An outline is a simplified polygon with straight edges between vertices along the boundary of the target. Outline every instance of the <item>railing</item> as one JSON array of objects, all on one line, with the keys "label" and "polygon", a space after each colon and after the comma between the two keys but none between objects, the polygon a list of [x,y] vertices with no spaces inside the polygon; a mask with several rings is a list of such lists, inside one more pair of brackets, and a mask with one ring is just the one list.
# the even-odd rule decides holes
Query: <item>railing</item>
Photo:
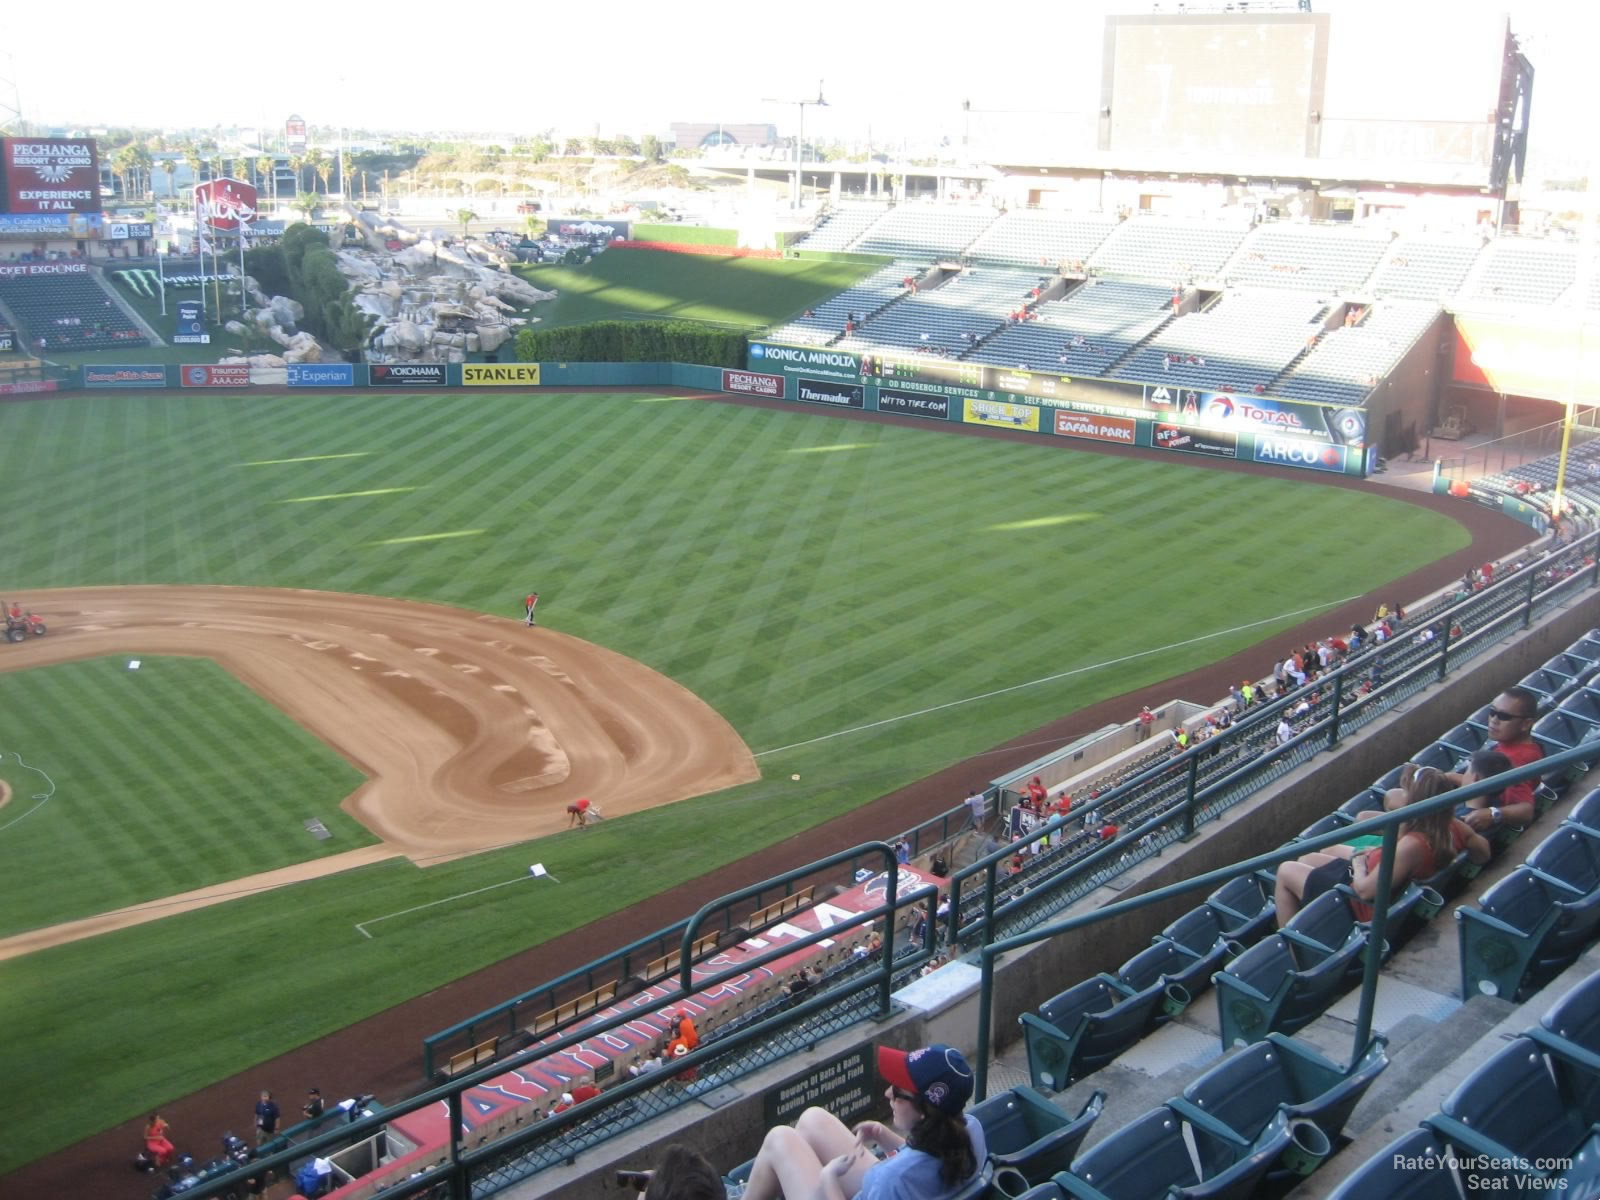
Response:
[{"label": "railing", "polygon": [[[1598,753],[1594,743],[1584,743],[1497,776],[1319,836],[1301,839],[1268,852],[1111,905],[986,944],[978,951],[981,974],[975,1071],[975,1100],[986,1099],[990,1056],[995,964],[1002,955],[1185,895],[1205,894],[1241,875],[1274,868],[1309,853],[1349,841],[1352,837],[1382,834],[1382,852],[1368,940],[1371,946],[1383,946],[1392,891],[1394,857],[1400,825],[1442,807],[1452,807],[1472,797],[1498,792],[1510,784],[1540,778],[1569,765],[1593,763]],[[1370,1040],[1378,973],[1382,965],[1382,954],[1367,954],[1350,1060],[1354,1064]]]},{"label": "railing", "polygon": [[[1045,857],[1021,894],[1000,878],[998,864],[1031,841],[1064,835],[1081,816],[1058,818],[1015,845],[988,854],[950,878],[948,912],[939,914],[934,887],[898,895],[893,847],[883,841],[859,846],[724,897],[689,918],[600,961],[453,1028],[457,1034],[515,1017],[507,1010],[559,989],[588,990],[616,964],[648,963],[676,938],[680,954],[675,990],[658,998],[661,1007],[851,930],[882,921],[886,941],[880,959],[845,963],[802,1004],[767,1006],[728,1023],[669,1069],[620,1080],[594,1100],[519,1128],[469,1131],[462,1119],[464,1093],[508,1072],[606,1033],[634,1019],[634,1009],[584,1020],[545,1042],[477,1069],[376,1114],[265,1157],[248,1169],[284,1171],[311,1155],[325,1155],[379,1132],[389,1120],[440,1103],[449,1111],[450,1141],[410,1168],[418,1173],[384,1188],[386,1200],[418,1195],[478,1197],[561,1163],[654,1115],[663,1114],[773,1062],[791,1058],[823,1037],[888,1014],[893,987],[931,957],[941,936],[978,954],[983,968],[977,1065],[981,1097],[988,1065],[994,965],[1000,954],[1171,898],[1213,888],[1244,871],[1267,867],[1350,837],[1346,827],[1082,916],[1042,927],[1039,923],[1235,804],[1500,641],[1548,610],[1600,585],[1600,564],[1582,564],[1600,545],[1595,533],[1498,581],[1480,594],[1413,613],[1399,637],[1317,681],[1324,695],[1304,729],[1280,746],[1273,732],[1279,714],[1310,688],[1251,710],[1229,730],[1151,768],[1094,802],[1104,813],[1129,814],[1115,840],[1087,842],[1065,861]],[[788,894],[799,880],[868,862],[888,870],[890,882],[884,904],[801,938],[793,938],[732,970],[696,981],[692,978],[693,947],[708,929],[727,929],[764,894]],[[1387,898],[1396,826],[1424,810],[1414,807],[1365,827],[1385,835],[1380,897]],[[1596,755],[1593,745],[1555,754],[1494,781],[1495,787]],[[895,953],[893,938],[902,916],[920,909],[929,934],[915,952]],[[195,1200],[223,1195],[237,1185],[238,1176],[223,1176],[184,1193]],[[1370,1023],[1375,967],[1369,967],[1359,1018],[1358,1045]],[[956,809],[921,829],[942,840],[966,814]],[[1491,790],[1485,783],[1438,798],[1439,805]],[[679,1077],[691,1069],[700,1077],[686,1086]],[[1373,938],[1382,939],[1382,920],[1375,917]]]}]

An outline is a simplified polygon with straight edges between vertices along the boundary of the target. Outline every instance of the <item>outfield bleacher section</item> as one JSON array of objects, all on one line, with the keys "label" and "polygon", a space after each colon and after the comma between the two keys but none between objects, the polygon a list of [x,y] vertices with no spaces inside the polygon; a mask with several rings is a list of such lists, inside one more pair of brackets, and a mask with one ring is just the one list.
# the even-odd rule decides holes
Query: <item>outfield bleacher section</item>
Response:
[{"label": "outfield bleacher section", "polygon": [[1112,376],[1186,388],[1246,392],[1263,389],[1306,348],[1310,339],[1320,334],[1328,304],[1321,296],[1271,290],[1231,292],[1205,310],[1180,316],[1113,370]]},{"label": "outfield bleacher section", "polygon": [[1170,289],[1152,284],[1091,279],[1064,298],[1035,306],[1037,319],[1005,327],[966,357],[970,360],[1002,366],[1061,371],[1083,376],[1101,376],[1136,344],[1154,333],[1170,317]]},{"label": "outfield bleacher section", "polygon": [[885,205],[874,205],[869,207],[842,206],[831,210],[806,237],[797,243],[796,249],[812,251],[839,252],[846,250],[886,212]]},{"label": "outfield bleacher section", "polygon": [[1577,274],[1577,246],[1568,243],[1499,236],[1488,244],[1480,261],[1469,276],[1459,299],[1463,302],[1511,303],[1546,306],[1554,304],[1574,285]]},{"label": "outfield bleacher section", "polygon": [[1100,213],[1073,214],[1033,209],[1016,209],[1005,213],[976,239],[966,253],[974,261],[1072,271],[1081,269],[1095,250],[1119,224],[1115,215]]},{"label": "outfield bleacher section", "polygon": [[881,269],[852,287],[819,304],[807,315],[802,315],[772,330],[770,336],[777,342],[800,345],[824,345],[841,336],[845,325],[851,316],[867,318],[906,292],[904,279],[920,275],[921,268],[911,263],[897,261]]},{"label": "outfield bleacher section", "polygon": [[1396,239],[1373,275],[1370,290],[1378,298],[1391,297],[1439,302],[1459,291],[1483,248],[1483,238],[1474,234],[1450,238],[1441,235],[1419,236],[1403,235]]},{"label": "outfield bleacher section", "polygon": [[1358,325],[1335,328],[1322,335],[1314,348],[1269,386],[1272,396],[1344,405],[1359,405],[1374,386],[1392,370],[1441,313],[1436,304],[1404,300],[1377,301]]},{"label": "outfield bleacher section", "polygon": [[942,260],[956,260],[996,219],[997,211],[989,207],[955,208],[913,204],[899,206],[886,212],[849,249],[862,252],[891,255],[899,258],[927,263]]},{"label": "outfield bleacher section", "polygon": [[1037,273],[991,268],[973,268],[958,272],[935,287],[922,289],[886,307],[837,344],[848,351],[867,352],[882,347],[941,353],[955,358],[1002,325],[1009,314],[1020,310],[1030,303],[1030,290],[1038,284]]},{"label": "outfield bleacher section", "polygon": [[148,338],[122,311],[90,273],[47,277],[0,277],[0,300],[17,320],[22,349],[46,352],[61,350],[94,350],[146,345]]},{"label": "outfield bleacher section", "polygon": [[1225,270],[1226,281],[1233,286],[1279,287],[1333,296],[1360,286],[1374,270],[1392,238],[1387,230],[1273,223],[1259,226],[1243,243]]},{"label": "outfield bleacher section", "polygon": [[1156,217],[1135,217],[1121,223],[1089,257],[1086,266],[1097,274],[1168,282],[1216,278],[1249,232],[1249,227],[1235,221],[1225,222]]}]

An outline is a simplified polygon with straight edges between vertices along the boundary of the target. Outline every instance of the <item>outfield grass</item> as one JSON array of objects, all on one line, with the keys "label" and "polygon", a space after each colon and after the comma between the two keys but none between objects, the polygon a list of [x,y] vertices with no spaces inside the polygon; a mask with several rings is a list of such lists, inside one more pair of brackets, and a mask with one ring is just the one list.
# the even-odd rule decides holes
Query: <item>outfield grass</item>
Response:
[{"label": "outfield grass", "polygon": [[[11,1049],[0,1123],[15,1135],[0,1150],[0,1171],[746,854],[1063,713],[1214,660],[1466,545],[1466,531],[1448,518],[1369,493],[1255,475],[680,398],[598,395],[355,396],[328,397],[67,397],[0,408],[0,471],[17,494],[50,497],[29,520],[0,527],[9,588],[127,583],[211,583],[309,587],[416,598],[513,615],[522,593],[537,587],[545,623],[636,657],[688,686],[723,713],[762,757],[763,781],[543,842],[427,869],[396,862],[96,938],[7,963],[0,1015]],[[518,876],[534,858],[577,885],[544,888],[533,920],[517,888],[388,922],[366,943],[352,923]],[[283,500],[399,487],[398,492],[290,505]],[[469,530],[470,536],[397,545],[383,540]],[[161,1029],[160,1039],[128,1039],[126,1029]],[[830,736],[935,707],[920,717]]]},{"label": "outfield grass", "polygon": [[[127,657],[62,664],[5,676],[6,718],[0,737],[6,777],[32,794],[40,789],[41,775],[21,772],[18,760],[48,777],[51,799],[33,812],[31,803],[0,811],[0,827],[27,812],[13,827],[0,830],[0,876],[8,882],[8,901],[0,911],[0,937],[372,844],[377,840],[338,805],[364,779],[360,772],[211,660],[141,656],[139,670],[129,670]],[[308,817],[320,818],[334,837],[318,842],[304,827]]]},{"label": "outfield grass", "polygon": [[849,287],[878,268],[873,264],[687,255],[655,251],[624,249],[608,250],[583,267],[525,266],[515,270],[538,289],[558,291],[556,299],[535,306],[531,311],[547,327],[578,324],[605,319],[669,318],[702,321],[751,329],[763,328],[787,319]]}]

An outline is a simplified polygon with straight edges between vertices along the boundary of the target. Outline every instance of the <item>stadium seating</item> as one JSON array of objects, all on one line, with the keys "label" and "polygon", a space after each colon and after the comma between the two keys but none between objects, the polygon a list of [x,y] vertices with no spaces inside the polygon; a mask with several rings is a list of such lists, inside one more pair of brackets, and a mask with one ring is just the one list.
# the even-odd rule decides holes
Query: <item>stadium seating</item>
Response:
[{"label": "stadium seating", "polygon": [[1085,262],[1118,224],[1114,215],[1102,213],[1073,214],[1033,209],[1017,209],[1003,214],[968,247],[967,255],[974,261],[1071,271]]},{"label": "stadium seating", "polygon": [[1574,244],[1499,236],[1492,241],[1464,285],[1460,298],[1463,303],[1485,302],[1548,306],[1554,304],[1575,282],[1577,271],[1577,248]]},{"label": "stadium seating", "polygon": [[1330,1195],[1329,1200],[1464,1200],[1440,1139],[1428,1129],[1417,1129],[1403,1135],[1380,1150],[1346,1178]]},{"label": "stadium seating", "polygon": [[935,287],[925,288],[881,310],[876,316],[871,317],[855,332],[836,343],[842,348],[863,353],[882,348],[937,352],[955,358],[977,341],[1001,326],[1008,314],[1028,305],[1030,291],[1038,282],[1037,273],[989,268],[963,270]]},{"label": "stadium seating", "polygon": [[1055,1181],[1067,1195],[1088,1200],[1149,1200],[1153,1195],[1190,1200],[1231,1200],[1248,1196],[1292,1142],[1288,1119],[1279,1113],[1250,1145],[1243,1147],[1204,1126],[1185,1121],[1168,1106],[1150,1110],[1079,1156],[1070,1171],[1056,1176]]},{"label": "stadium seating", "polygon": [[1179,281],[1216,278],[1249,231],[1248,227],[1236,222],[1210,222],[1139,215],[1124,222],[1090,255],[1086,266],[1095,274],[1165,282],[1169,286]]},{"label": "stadium seating", "polygon": [[1181,315],[1112,370],[1112,376],[1178,387],[1249,393],[1270,383],[1323,330],[1319,320],[1328,307],[1321,297],[1297,293],[1260,291],[1232,293],[1203,311]]},{"label": "stadium seating", "polygon": [[967,356],[967,360],[1011,367],[1026,363],[1033,369],[1091,376],[1101,376],[1120,358],[1170,318],[1170,289],[1148,284],[1091,280],[1063,299],[1036,306],[1037,319],[1018,325],[1008,325]]},{"label": "stadium seating", "polygon": [[778,343],[806,345],[824,345],[839,337],[850,315],[864,317],[876,312],[904,293],[904,278],[920,273],[921,268],[907,262],[895,262],[815,307],[809,316],[802,316],[772,330],[769,336]]},{"label": "stadium seating", "polygon": [[1475,236],[1448,238],[1442,235],[1412,236],[1403,235],[1396,239],[1374,273],[1369,286],[1374,297],[1410,299],[1438,303],[1454,295],[1461,287],[1483,247],[1482,238]]},{"label": "stadium seating", "polygon": [[24,277],[0,277],[0,299],[14,316],[25,344],[18,348],[50,351],[122,348],[147,344],[148,339],[104,291],[95,275],[83,274],[40,278]]},{"label": "stadium seating", "polygon": [[856,251],[889,255],[925,263],[942,259],[956,259],[998,216],[993,208],[949,208],[930,205],[902,204],[888,211],[864,233],[850,249]]},{"label": "stadium seating", "polygon": [[1060,1171],[1067,1169],[1104,1107],[1107,1093],[1096,1090],[1074,1117],[1029,1087],[1019,1086],[974,1105],[969,1111],[984,1129],[990,1165],[995,1171],[1007,1167],[1020,1173],[1029,1183],[1041,1183]]},{"label": "stadium seating", "polygon": [[1032,1086],[1058,1092],[1114,1058],[1148,1031],[1164,999],[1164,985],[1159,978],[1138,992],[1112,976],[1101,974],[1085,981],[1043,1003],[1038,1014],[1022,1013],[1019,1018],[1025,1036]]},{"label": "stadium seating", "polygon": [[1358,405],[1381,379],[1392,371],[1439,316],[1437,305],[1397,300],[1376,303],[1360,325],[1332,329],[1321,335],[1316,345],[1286,372],[1270,383],[1268,390],[1273,396],[1344,405]]},{"label": "stadium seating", "polygon": [[797,243],[797,248],[815,251],[842,252],[884,214],[885,208],[880,205],[858,207],[853,205],[833,208],[804,239]]},{"label": "stadium seating", "polygon": [[1258,227],[1243,243],[1225,269],[1225,277],[1231,286],[1280,287],[1329,295],[1351,290],[1364,282],[1376,266],[1392,238],[1387,230],[1362,227],[1331,227],[1275,221]]}]

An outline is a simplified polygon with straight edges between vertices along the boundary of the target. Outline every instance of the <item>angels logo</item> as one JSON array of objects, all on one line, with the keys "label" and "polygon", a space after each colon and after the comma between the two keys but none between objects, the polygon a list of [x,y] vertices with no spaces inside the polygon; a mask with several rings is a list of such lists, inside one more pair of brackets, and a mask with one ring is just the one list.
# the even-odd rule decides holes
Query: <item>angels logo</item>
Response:
[{"label": "angels logo", "polygon": [[254,185],[238,179],[220,178],[196,185],[194,190],[196,215],[212,228],[218,230],[236,230],[242,221],[253,220],[257,214],[258,193]]},{"label": "angels logo", "polygon": [[65,182],[72,176],[73,167],[63,163],[53,163],[34,168],[35,172],[42,181],[57,184]]}]

